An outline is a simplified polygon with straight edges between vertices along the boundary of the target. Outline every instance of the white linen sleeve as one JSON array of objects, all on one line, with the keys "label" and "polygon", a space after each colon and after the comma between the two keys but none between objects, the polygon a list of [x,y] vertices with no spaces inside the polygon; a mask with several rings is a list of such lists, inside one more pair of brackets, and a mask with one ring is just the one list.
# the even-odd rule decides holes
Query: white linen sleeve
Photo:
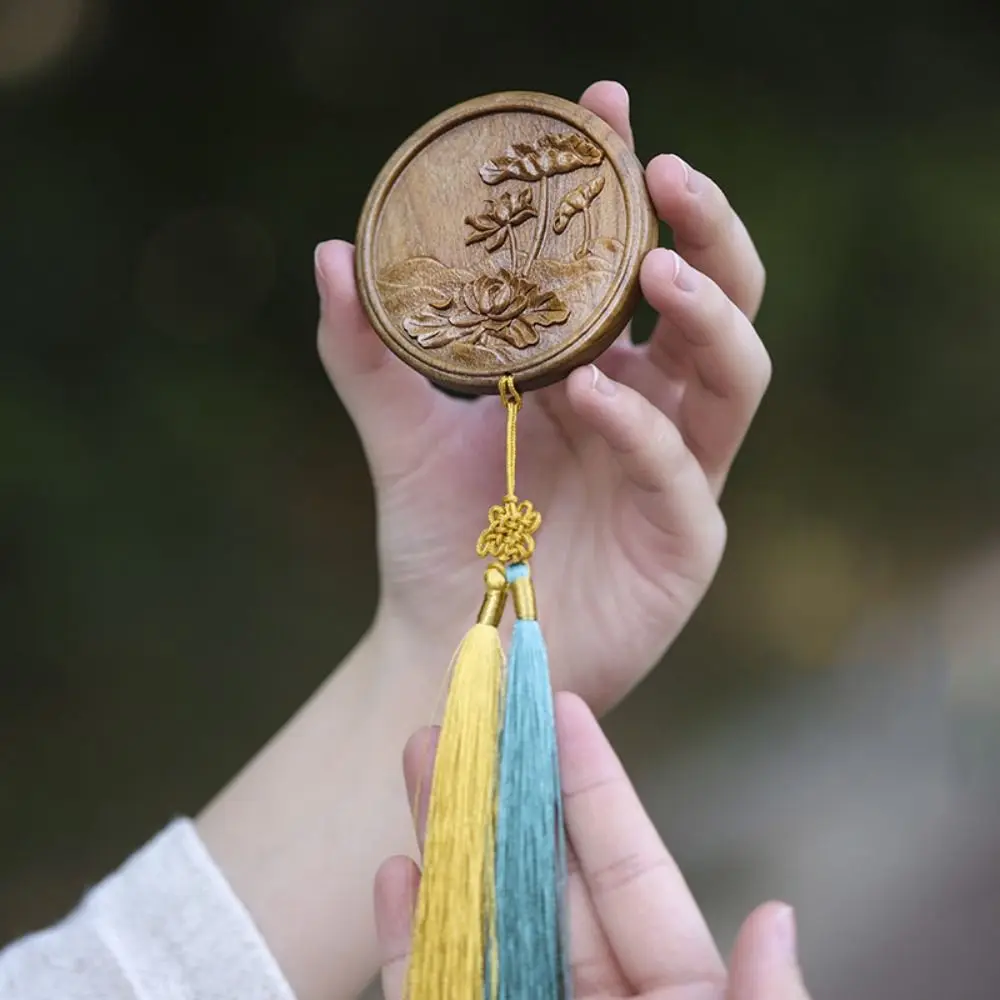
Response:
[{"label": "white linen sleeve", "polygon": [[294,996],[252,920],[209,855],[189,820],[177,819],[86,894],[77,907],[58,924],[13,942],[0,952],[0,1000],[294,1000]]}]

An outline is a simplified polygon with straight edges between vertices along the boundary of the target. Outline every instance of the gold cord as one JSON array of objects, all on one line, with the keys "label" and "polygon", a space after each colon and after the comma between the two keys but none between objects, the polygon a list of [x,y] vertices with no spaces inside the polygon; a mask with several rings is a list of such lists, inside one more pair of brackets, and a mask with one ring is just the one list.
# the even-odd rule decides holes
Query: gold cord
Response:
[{"label": "gold cord", "polygon": [[490,507],[487,527],[480,536],[477,545],[477,554],[481,557],[490,556],[505,564],[525,562],[534,551],[535,543],[533,536],[541,524],[541,516],[529,501],[518,501],[515,488],[517,416],[522,404],[522,398],[517,390],[512,376],[506,374],[499,381],[499,395],[507,410],[506,437],[506,494],[502,504]]},{"label": "gold cord", "polygon": [[506,375],[501,378],[499,385],[499,395],[507,410],[506,435],[506,465],[507,487],[505,500],[516,500],[515,478],[516,474],[516,439],[517,419],[522,403],[522,398],[515,386],[513,377]]}]

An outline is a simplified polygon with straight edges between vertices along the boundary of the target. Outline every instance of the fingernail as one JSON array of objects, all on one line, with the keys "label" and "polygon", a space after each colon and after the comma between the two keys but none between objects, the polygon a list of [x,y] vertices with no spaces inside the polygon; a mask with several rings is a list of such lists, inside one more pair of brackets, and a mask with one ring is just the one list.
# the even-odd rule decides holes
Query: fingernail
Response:
[{"label": "fingernail", "polygon": [[672,256],[673,262],[673,283],[682,290],[690,292],[695,290],[695,283],[693,274],[690,267],[680,256],[676,251],[669,251]]},{"label": "fingernail", "polygon": [[591,375],[591,388],[597,392],[606,396],[613,396],[616,391],[616,386],[614,382],[608,378],[594,365],[590,365]]},{"label": "fingernail", "polygon": [[691,192],[696,193],[699,189],[699,179],[697,173],[680,157],[676,154],[671,154],[672,158],[676,160],[683,170],[686,188]]},{"label": "fingernail", "polygon": [[797,962],[797,931],[794,910],[786,906],[775,916],[775,933],[776,943],[783,957],[789,962],[793,964]]}]

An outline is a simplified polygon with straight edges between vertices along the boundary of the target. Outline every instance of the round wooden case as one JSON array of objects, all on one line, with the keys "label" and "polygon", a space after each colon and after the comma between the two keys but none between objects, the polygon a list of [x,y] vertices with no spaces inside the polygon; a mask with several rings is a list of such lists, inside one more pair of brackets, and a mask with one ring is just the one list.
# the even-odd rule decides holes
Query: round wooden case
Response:
[{"label": "round wooden case", "polygon": [[566,377],[573,368],[593,361],[623,330],[638,303],[638,272],[645,253],[657,244],[658,226],[639,159],[605,121],[578,105],[543,93],[507,92],[473,99],[439,114],[404,142],[381,170],[363,206],[357,233],[356,275],[360,296],[374,330],[396,354],[435,383],[463,393],[497,393],[500,376],[511,375],[521,390],[538,388]]}]

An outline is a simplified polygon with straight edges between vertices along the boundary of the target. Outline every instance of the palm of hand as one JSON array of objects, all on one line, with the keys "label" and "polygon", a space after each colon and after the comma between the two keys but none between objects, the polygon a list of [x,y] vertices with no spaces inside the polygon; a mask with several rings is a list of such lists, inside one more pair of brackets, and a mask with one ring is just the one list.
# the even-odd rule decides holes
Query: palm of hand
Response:
[{"label": "palm of hand", "polygon": [[[641,679],[671,643],[704,594],[717,568],[726,536],[717,496],[770,377],[770,361],[750,322],[763,293],[764,271],[749,236],[715,184],[674,157],[660,156],[647,166],[647,185],[659,216],[673,228],[677,253],[657,248],[645,257],[640,278],[642,293],[660,315],[649,345],[637,346],[624,334],[595,367],[578,370],[564,383],[527,395],[519,418],[517,490],[543,514],[532,568],[556,686],[578,692],[599,712],[608,709]],[[468,402],[446,397],[388,352],[368,325],[359,304],[353,277],[352,250],[345,244],[325,244],[316,256],[322,308],[320,355],[361,434],[375,482],[378,512],[381,596],[378,619],[406,632],[405,639],[448,655],[474,616],[480,597],[484,562],[475,557],[475,545],[490,508],[505,496],[504,408],[495,396]],[[615,83],[593,85],[581,100],[631,141],[627,96]]]},{"label": "palm of hand", "polygon": [[[557,687],[578,691],[592,706],[608,707],[635,682],[639,669],[656,661],[667,643],[678,633],[712,578],[722,551],[721,518],[711,536],[714,499],[705,491],[706,537],[671,536],[653,524],[608,443],[588,430],[572,410],[572,393],[563,384],[526,398],[519,421],[518,494],[533,503],[544,519],[531,565]],[[440,396],[412,448],[413,464],[400,470],[380,488],[380,552],[385,600],[394,619],[410,621],[425,634],[447,635],[457,642],[478,605],[484,562],[475,556],[475,543],[491,505],[500,502],[505,490],[504,408],[496,397],[468,402]],[[601,653],[608,647],[621,651],[612,663]]]}]

